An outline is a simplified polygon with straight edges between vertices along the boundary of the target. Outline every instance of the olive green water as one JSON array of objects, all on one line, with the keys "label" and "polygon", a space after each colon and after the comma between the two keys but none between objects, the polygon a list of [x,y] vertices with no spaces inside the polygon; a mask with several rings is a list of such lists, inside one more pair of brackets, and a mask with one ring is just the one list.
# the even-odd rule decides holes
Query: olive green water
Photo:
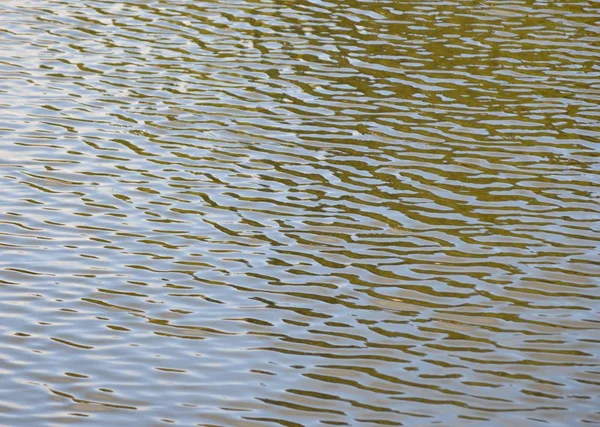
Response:
[{"label": "olive green water", "polygon": [[382,1],[330,0],[145,1],[5,0],[0,3],[0,425],[272,426],[483,425],[581,425],[600,422],[600,3],[596,1]]}]

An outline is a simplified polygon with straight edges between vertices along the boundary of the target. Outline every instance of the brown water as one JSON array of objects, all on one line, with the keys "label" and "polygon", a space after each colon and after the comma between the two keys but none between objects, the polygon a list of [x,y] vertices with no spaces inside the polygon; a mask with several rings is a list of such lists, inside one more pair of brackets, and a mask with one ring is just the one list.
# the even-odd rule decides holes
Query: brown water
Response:
[{"label": "brown water", "polygon": [[281,426],[344,425],[580,425],[600,422],[600,7],[599,1],[417,1],[295,0],[149,1],[3,0],[0,11],[0,425],[124,425]]}]

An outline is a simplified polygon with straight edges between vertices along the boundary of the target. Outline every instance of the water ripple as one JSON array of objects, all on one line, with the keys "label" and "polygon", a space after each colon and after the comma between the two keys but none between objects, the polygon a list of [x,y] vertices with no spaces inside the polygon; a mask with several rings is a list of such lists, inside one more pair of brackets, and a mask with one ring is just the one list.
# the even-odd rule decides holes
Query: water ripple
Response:
[{"label": "water ripple", "polygon": [[77,422],[202,425],[480,425],[533,424],[578,425],[600,423],[596,402],[600,397],[600,159],[598,155],[600,83],[599,10],[594,0],[445,2],[279,0],[201,1],[6,1],[1,5],[0,42],[0,236],[0,424],[64,425]]}]

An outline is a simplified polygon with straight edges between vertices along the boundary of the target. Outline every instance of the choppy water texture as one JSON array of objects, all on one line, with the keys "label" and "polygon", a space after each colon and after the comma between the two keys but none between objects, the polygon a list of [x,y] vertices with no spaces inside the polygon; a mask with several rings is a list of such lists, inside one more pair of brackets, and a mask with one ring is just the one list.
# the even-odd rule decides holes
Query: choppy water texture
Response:
[{"label": "choppy water texture", "polygon": [[3,0],[0,9],[0,425],[200,425],[204,426],[401,425],[600,425],[600,3],[596,1],[327,1],[289,0],[155,1]]}]

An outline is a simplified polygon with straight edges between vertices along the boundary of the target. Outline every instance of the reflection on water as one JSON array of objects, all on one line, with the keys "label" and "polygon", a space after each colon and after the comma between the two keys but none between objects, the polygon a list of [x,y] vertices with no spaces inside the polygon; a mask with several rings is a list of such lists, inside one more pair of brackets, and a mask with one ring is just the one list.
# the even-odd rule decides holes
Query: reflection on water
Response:
[{"label": "reflection on water", "polygon": [[600,216],[600,108],[600,9],[597,1],[462,1],[330,0],[145,1],[5,0],[0,7],[0,424],[40,425],[91,424],[245,426],[276,425],[479,425],[600,423]]}]

